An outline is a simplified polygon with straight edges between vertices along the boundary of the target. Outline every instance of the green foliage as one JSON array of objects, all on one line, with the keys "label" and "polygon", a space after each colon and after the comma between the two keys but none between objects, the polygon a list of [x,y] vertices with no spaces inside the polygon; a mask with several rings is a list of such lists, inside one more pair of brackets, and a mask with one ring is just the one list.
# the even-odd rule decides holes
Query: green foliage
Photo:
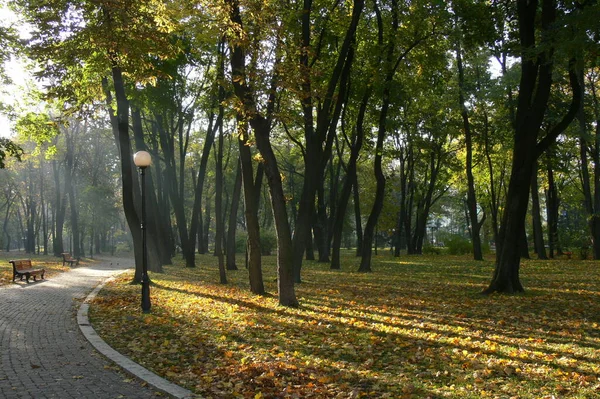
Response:
[{"label": "green foliage", "polygon": [[422,251],[424,256],[425,255],[440,255],[442,252],[442,248],[427,244],[425,246],[424,244]]},{"label": "green foliage", "polygon": [[20,161],[21,161],[23,153],[24,152],[22,148],[9,139],[5,138],[0,138],[0,169],[4,169],[6,165],[5,163],[7,157],[13,157]]},{"label": "green foliage", "polygon": [[21,140],[26,141],[31,141],[36,143],[39,145],[43,143],[50,143],[59,133],[58,123],[50,118],[49,114],[29,112],[18,119],[15,128]]},{"label": "green foliage", "polygon": [[174,8],[159,0],[123,1],[88,1],[74,2],[63,0],[41,1],[37,0],[15,1],[15,9],[32,26],[31,37],[26,46],[26,53],[39,64],[37,76],[51,82],[47,87],[46,97],[66,101],[67,107],[86,108],[95,100],[104,100],[104,95],[101,85],[102,79],[111,73],[111,68],[118,67],[123,71],[129,81],[141,84],[153,83],[160,73],[156,68],[155,60],[171,56],[179,52],[179,42],[170,39],[175,25],[172,19]]},{"label": "green foliage", "polygon": [[235,250],[238,254],[247,252],[246,251],[247,241],[247,235],[238,233],[236,236],[235,243]]},{"label": "green foliage", "polygon": [[277,240],[276,233],[272,230],[262,230],[260,237],[261,245],[261,249],[262,255],[271,255],[273,250],[277,247]]},{"label": "green foliage", "polygon": [[473,251],[471,242],[467,239],[459,235],[451,235],[446,239],[445,243],[448,249],[448,253],[451,255],[463,255],[472,253]]}]

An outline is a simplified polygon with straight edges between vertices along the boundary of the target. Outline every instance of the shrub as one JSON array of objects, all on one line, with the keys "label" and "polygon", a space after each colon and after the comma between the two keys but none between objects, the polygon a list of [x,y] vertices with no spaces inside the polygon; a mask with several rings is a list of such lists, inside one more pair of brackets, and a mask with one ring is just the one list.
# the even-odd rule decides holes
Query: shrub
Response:
[{"label": "shrub", "polygon": [[446,244],[448,248],[448,253],[452,255],[462,255],[472,253],[472,246],[471,242],[467,239],[461,236],[456,235],[452,235],[446,240]]},{"label": "shrub", "polygon": [[237,236],[236,234],[235,245],[235,249],[236,253],[245,253],[246,250],[247,236],[246,234],[238,234]]},{"label": "shrub", "polygon": [[261,237],[260,235],[261,245],[261,251],[262,255],[271,255],[272,251],[277,247],[277,241],[275,232],[271,230],[267,230],[265,231],[261,231]]},{"label": "shrub", "polygon": [[424,245],[422,249],[423,254],[433,254],[437,255],[441,254],[441,248],[430,245]]}]

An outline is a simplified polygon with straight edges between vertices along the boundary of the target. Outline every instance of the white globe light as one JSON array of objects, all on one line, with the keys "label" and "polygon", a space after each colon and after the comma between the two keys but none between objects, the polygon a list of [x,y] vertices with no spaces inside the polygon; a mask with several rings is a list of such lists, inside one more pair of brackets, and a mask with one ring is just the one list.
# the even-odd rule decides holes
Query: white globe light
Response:
[{"label": "white globe light", "polygon": [[151,163],[151,155],[146,151],[139,151],[134,154],[133,159],[136,166],[140,168],[144,168],[148,167]]}]

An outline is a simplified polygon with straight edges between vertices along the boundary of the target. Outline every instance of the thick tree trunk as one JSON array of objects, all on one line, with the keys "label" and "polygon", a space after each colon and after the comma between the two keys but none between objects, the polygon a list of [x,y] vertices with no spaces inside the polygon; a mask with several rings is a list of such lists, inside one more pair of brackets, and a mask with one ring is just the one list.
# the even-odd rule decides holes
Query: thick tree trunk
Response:
[{"label": "thick tree trunk", "polygon": [[[271,118],[274,109],[277,74],[272,77],[272,88],[266,112],[267,118],[260,114],[255,103],[251,89],[248,85],[245,68],[245,57],[243,49],[237,40],[232,46],[231,58],[232,80],[235,94],[242,103],[249,118],[249,122],[255,133],[257,146],[264,160],[264,166],[270,193],[272,210],[275,222],[278,244],[278,286],[279,304],[283,306],[294,307],[298,306],[294,285],[294,264],[292,241],[281,177],[276,158],[270,142]],[[230,19],[241,28],[242,24],[239,3],[235,0],[226,0],[230,7]]]},{"label": "thick tree trunk", "polygon": [[321,183],[317,191],[317,210],[316,219],[317,221],[314,227],[315,231],[315,239],[317,240],[318,254],[318,262],[323,263],[329,263],[330,261],[329,255],[328,234],[328,224],[327,211],[325,203],[325,196],[324,187]]},{"label": "thick tree trunk", "polygon": [[[126,95],[122,73],[120,67],[114,66],[112,69],[112,76],[114,84],[117,109],[116,115],[109,109],[111,116],[111,121],[119,152],[121,164],[121,175],[123,208],[128,225],[132,235],[135,259],[135,271],[133,283],[140,283],[142,275],[142,233],[140,219],[136,209],[136,204],[141,202],[139,191],[134,183],[137,179],[134,180],[134,166],[132,160],[132,153],[129,132],[129,102]],[[110,108],[112,100],[107,91],[107,102]]]},{"label": "thick tree trunk", "polygon": [[256,135],[257,146],[264,160],[265,173],[267,178],[271,200],[272,209],[276,227],[278,247],[278,281],[279,301],[280,305],[292,307],[298,306],[298,302],[296,296],[294,286],[293,251],[292,242],[284,194],[281,179],[281,175],[278,168],[275,155],[272,149],[269,137],[270,128],[266,121],[254,118],[251,124],[255,131]]},{"label": "thick tree trunk", "polygon": [[[600,128],[599,101],[597,91],[595,85],[591,84],[589,88],[594,105],[596,121],[596,129],[593,135],[593,143],[586,139],[590,134],[587,130],[587,125],[583,105],[579,110],[577,116],[580,134],[579,142],[580,146],[581,172],[581,178],[586,212],[588,216],[588,223],[592,241],[592,248],[593,258],[596,260],[600,259],[600,215],[597,214],[600,209],[600,191],[598,187],[600,184]],[[593,175],[591,178],[588,163],[588,152],[590,152],[593,164]],[[579,82],[580,86],[584,87],[583,71],[580,71]],[[592,180],[594,188],[592,193]]]},{"label": "thick tree trunk", "polygon": [[[512,168],[501,229],[499,235],[499,241],[495,271],[489,286],[483,293],[488,294],[494,292],[520,292],[524,290],[519,277],[520,259],[518,255],[519,246],[517,240],[524,228],[531,178],[535,162],[548,147],[556,141],[557,136],[565,130],[574,118],[581,103],[579,86],[576,75],[572,69],[574,63],[570,62],[569,76],[573,95],[571,105],[562,120],[548,132],[546,136],[538,143],[538,137],[552,87],[553,61],[554,49],[551,39],[555,37],[550,31],[555,29],[556,5],[553,0],[543,0],[541,10],[541,35],[536,30],[537,25],[538,1],[520,0],[517,3],[520,42],[522,47],[521,66],[521,78],[519,88],[519,95],[515,127]],[[543,42],[543,51],[536,47],[536,37],[541,37]],[[537,59],[531,56],[537,53]]]}]

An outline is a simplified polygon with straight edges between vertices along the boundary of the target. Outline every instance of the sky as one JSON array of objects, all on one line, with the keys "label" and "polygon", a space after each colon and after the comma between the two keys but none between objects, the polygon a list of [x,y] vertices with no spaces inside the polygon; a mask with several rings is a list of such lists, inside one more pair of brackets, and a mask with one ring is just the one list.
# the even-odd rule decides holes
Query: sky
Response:
[{"label": "sky", "polygon": [[[13,57],[8,62],[1,66],[14,83],[10,86],[4,85],[0,85],[0,102],[14,106],[19,104],[30,76],[26,70],[23,61]],[[16,15],[1,4],[0,5],[0,25],[5,27],[14,24],[18,24],[18,19]],[[12,123],[6,116],[0,112],[0,137],[10,137],[12,134]],[[19,28],[20,34],[22,38],[26,38],[28,34],[26,28]]]}]

